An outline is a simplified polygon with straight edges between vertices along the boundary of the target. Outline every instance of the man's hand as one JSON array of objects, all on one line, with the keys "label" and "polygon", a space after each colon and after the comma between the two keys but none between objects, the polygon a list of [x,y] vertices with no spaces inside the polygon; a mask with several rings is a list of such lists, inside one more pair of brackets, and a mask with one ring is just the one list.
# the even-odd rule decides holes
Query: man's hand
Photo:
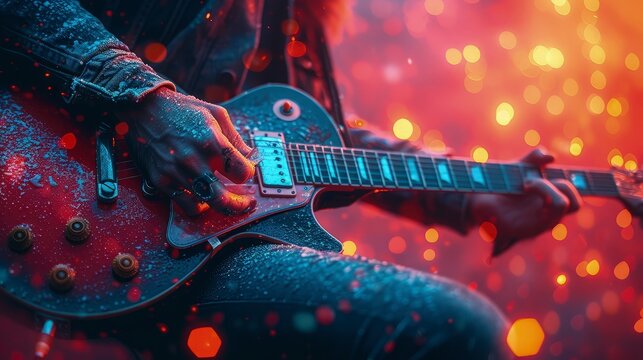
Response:
[{"label": "man's hand", "polygon": [[[474,224],[480,224],[486,220],[496,225],[497,233],[493,248],[493,256],[498,255],[510,247],[519,240],[532,237],[552,228],[559,223],[564,215],[578,210],[583,201],[574,186],[568,181],[559,179],[549,180],[539,178],[525,180],[524,185],[525,194],[517,196],[485,194],[472,194],[470,200],[470,210]],[[553,161],[553,157],[538,149],[533,151],[524,158],[522,162],[541,167]]]},{"label": "man's hand", "polygon": [[[202,211],[203,206],[192,190],[195,179],[211,179],[215,170],[236,183],[243,183],[254,175],[254,164],[246,158],[251,151],[235,129],[225,109],[173,91],[166,88],[161,88],[145,97],[143,102],[117,113],[120,120],[126,121],[129,127],[128,136],[140,168],[150,183],[177,202],[189,215],[195,215]],[[206,185],[206,191],[211,191],[214,195],[207,202],[209,206],[228,213],[240,213],[252,210],[257,202],[252,196],[236,194],[229,191],[217,180]]]}]

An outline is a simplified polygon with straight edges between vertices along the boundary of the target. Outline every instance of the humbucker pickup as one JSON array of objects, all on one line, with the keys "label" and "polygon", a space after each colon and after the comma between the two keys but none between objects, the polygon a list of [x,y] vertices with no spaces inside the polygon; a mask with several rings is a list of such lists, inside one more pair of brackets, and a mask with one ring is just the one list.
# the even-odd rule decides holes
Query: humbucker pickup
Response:
[{"label": "humbucker pickup", "polygon": [[251,135],[254,145],[257,149],[260,158],[260,162],[257,166],[259,183],[261,194],[265,196],[275,196],[294,197],[296,193],[291,170],[289,164],[283,134],[278,132],[254,131]]}]

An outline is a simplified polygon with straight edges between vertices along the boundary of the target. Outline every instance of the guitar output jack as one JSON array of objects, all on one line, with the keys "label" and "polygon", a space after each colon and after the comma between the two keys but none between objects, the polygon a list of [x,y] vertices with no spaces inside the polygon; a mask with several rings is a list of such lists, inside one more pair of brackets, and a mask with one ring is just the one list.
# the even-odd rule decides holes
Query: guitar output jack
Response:
[{"label": "guitar output jack", "polygon": [[8,244],[11,250],[18,252],[23,252],[30,248],[33,242],[33,234],[30,228],[24,225],[20,225],[13,228],[9,234],[8,239]]},{"label": "guitar output jack", "polygon": [[74,217],[69,220],[66,225],[65,234],[68,241],[75,244],[84,242],[90,236],[90,232],[89,223],[86,219],[78,217]]}]

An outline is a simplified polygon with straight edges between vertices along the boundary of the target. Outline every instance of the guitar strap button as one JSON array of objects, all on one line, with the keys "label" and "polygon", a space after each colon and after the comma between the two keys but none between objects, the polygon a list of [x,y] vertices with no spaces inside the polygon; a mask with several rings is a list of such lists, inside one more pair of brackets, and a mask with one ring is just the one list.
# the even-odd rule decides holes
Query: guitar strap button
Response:
[{"label": "guitar strap button", "polygon": [[112,269],[115,276],[116,277],[121,280],[129,280],[135,276],[136,276],[139,270],[139,263],[137,259],[132,255],[128,253],[120,253],[112,260]]},{"label": "guitar strap button", "polygon": [[65,231],[65,235],[68,241],[72,243],[79,243],[83,242],[90,236],[90,232],[89,223],[85,218],[75,217],[70,219],[67,223]]},{"label": "guitar strap button", "polygon": [[50,271],[49,276],[49,284],[51,288],[55,291],[60,292],[67,292],[73,287],[76,274],[75,270],[70,266],[66,264],[58,264],[53,267]]},{"label": "guitar strap button", "polygon": [[26,251],[32,245],[33,241],[33,234],[30,228],[24,225],[20,225],[13,228],[9,234],[8,239],[8,245],[13,251],[20,252]]}]

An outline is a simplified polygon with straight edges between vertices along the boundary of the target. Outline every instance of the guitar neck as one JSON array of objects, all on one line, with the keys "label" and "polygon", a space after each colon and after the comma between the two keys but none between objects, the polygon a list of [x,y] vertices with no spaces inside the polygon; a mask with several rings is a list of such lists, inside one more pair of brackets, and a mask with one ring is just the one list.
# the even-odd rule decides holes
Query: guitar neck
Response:
[{"label": "guitar neck", "polygon": [[493,162],[480,163],[463,158],[419,155],[406,153],[303,144],[288,143],[286,149],[295,182],[301,184],[322,185],[368,189],[404,189],[461,192],[481,192],[511,194],[523,193],[523,180],[529,178],[564,179],[569,180],[577,188],[581,195],[615,197],[619,195],[612,173],[608,171],[592,170],[573,168],[549,167],[543,170],[523,163]]}]

